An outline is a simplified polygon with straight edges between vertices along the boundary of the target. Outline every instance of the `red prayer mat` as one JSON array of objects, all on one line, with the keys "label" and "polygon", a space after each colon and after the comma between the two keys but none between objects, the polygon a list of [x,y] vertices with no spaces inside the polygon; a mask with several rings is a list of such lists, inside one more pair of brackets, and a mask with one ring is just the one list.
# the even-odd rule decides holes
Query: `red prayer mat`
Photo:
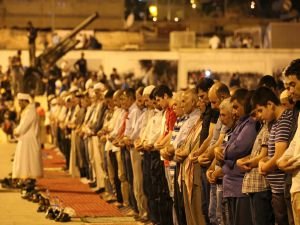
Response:
[{"label": "red prayer mat", "polygon": [[[59,202],[63,207],[70,207],[76,211],[76,217],[119,217],[123,215],[116,206],[108,204],[104,200],[100,199],[99,195],[90,190],[89,186],[80,182],[79,178],[73,178],[64,171],[60,170],[65,164],[64,158],[57,150],[53,149],[48,149],[43,151],[43,160],[44,168],[47,168],[44,172],[44,178],[38,179],[37,182],[37,187],[42,190],[44,190],[43,195],[50,195],[50,201],[54,202],[54,200],[57,199],[55,202]],[[48,170],[49,169],[56,168],[56,170]]]}]

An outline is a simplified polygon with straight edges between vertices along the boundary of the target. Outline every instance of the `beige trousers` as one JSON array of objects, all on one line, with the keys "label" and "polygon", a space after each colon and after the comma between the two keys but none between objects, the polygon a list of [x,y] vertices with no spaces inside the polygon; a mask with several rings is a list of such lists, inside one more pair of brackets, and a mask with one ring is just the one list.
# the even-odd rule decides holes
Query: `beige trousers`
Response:
[{"label": "beige trousers", "polygon": [[124,169],[124,165],[121,156],[121,150],[115,152],[118,165],[118,177],[121,183],[121,189],[123,200],[123,204],[126,206],[130,205],[129,204],[129,186],[128,182],[126,178],[125,170]]},{"label": "beige trousers", "polygon": [[202,212],[202,201],[201,190],[202,192],[201,184],[201,180],[196,178],[200,178],[200,165],[199,167],[195,166],[194,169],[194,178],[192,194],[191,201],[189,201],[188,197],[187,188],[185,182],[183,182],[183,193],[185,210],[187,225],[202,225],[206,223],[205,218]]},{"label": "beige trousers", "polygon": [[92,163],[93,170],[95,173],[95,177],[98,189],[100,188],[104,188],[105,184],[105,174],[102,166],[100,165],[103,165],[103,154],[99,153],[104,150],[102,149],[100,149],[100,145],[98,136],[93,136],[91,137],[92,141],[92,151],[93,157],[91,160],[91,165]]},{"label": "beige trousers", "polygon": [[300,192],[296,192],[292,194],[291,199],[292,206],[294,219],[294,224],[296,225],[300,225]]},{"label": "beige trousers", "polygon": [[71,136],[71,148],[70,157],[69,168],[69,172],[72,177],[80,177],[79,169],[77,165],[76,164],[76,135],[74,131],[72,131]]},{"label": "beige trousers", "polygon": [[131,159],[133,174],[133,185],[134,193],[137,203],[138,210],[141,217],[147,217],[147,209],[148,211],[147,204],[147,199],[144,193],[143,186],[143,181],[142,162],[142,158],[139,152],[133,148],[130,151]]}]

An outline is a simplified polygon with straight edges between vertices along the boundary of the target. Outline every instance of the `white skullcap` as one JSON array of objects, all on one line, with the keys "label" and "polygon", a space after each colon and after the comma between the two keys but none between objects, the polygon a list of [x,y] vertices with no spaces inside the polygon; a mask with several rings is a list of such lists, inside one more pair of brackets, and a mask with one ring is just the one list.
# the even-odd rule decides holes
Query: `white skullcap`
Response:
[{"label": "white skullcap", "polygon": [[94,83],[93,89],[95,90],[99,90],[104,91],[106,89],[104,84],[100,82],[99,82],[95,84]]},{"label": "white skullcap", "polygon": [[69,73],[64,71],[62,73],[62,77],[65,78],[67,78],[69,75]]},{"label": "white skullcap", "polygon": [[17,95],[17,99],[20,100],[28,100],[30,103],[32,99],[30,95],[26,93],[18,93]]},{"label": "white skullcap", "polygon": [[60,97],[65,97],[69,94],[68,93],[67,91],[63,91],[60,93]]},{"label": "white skullcap", "polygon": [[153,90],[155,87],[154,85],[150,85],[146,87],[145,87],[143,91],[143,96],[146,95],[150,95]]},{"label": "white skullcap", "polygon": [[53,105],[57,104],[57,99],[55,98],[53,98],[50,102],[51,105]]},{"label": "white skullcap", "polygon": [[62,82],[59,80],[58,79],[55,83],[55,87],[57,88],[61,88],[62,86]]},{"label": "white skullcap", "polygon": [[71,100],[72,97],[70,95],[66,97],[65,100],[67,103],[70,99]]},{"label": "white skullcap", "polygon": [[47,100],[51,102],[51,99],[52,101],[55,97],[55,95],[51,94],[47,97]]},{"label": "white skullcap", "polygon": [[78,88],[74,86],[72,86],[69,90],[69,92],[73,93],[74,92],[78,91]]},{"label": "white skullcap", "polygon": [[285,99],[289,97],[289,93],[288,90],[284,90],[280,95],[280,99]]}]

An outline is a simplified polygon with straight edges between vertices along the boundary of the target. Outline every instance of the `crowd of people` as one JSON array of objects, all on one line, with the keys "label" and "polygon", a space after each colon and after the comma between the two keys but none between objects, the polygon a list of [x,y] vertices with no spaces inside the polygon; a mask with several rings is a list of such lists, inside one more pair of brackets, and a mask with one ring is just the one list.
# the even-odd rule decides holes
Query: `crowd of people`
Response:
[{"label": "crowd of people", "polygon": [[84,88],[73,86],[49,97],[49,118],[53,143],[59,147],[66,159],[66,168],[72,176],[79,177],[83,183],[87,183],[107,201],[116,205],[138,220],[148,224],[173,225],[200,225],[204,224],[229,225],[272,225],[300,224],[300,205],[299,172],[300,166],[298,116],[299,107],[297,103],[300,99],[300,59],[291,62],[283,72],[286,88],[285,92],[279,93],[275,79],[271,76],[262,77],[256,90],[249,90],[237,87],[230,88],[221,82],[202,77],[195,88],[174,92],[166,85],[139,87],[135,89],[128,87],[113,89],[106,83],[101,82],[95,78],[95,83]]},{"label": "crowd of people", "polygon": [[[18,145],[14,160],[13,178],[37,178],[42,176],[41,154],[31,155],[31,151],[42,147],[41,135],[37,138],[43,123],[47,126],[52,142],[63,154],[66,160],[65,169],[74,177],[80,177],[81,182],[86,183],[106,201],[115,205],[137,220],[146,224],[173,225],[269,225],[273,224],[284,225],[300,225],[300,190],[299,185],[300,157],[298,120],[300,93],[300,58],[293,61],[282,71],[286,90],[282,91],[273,77],[267,75],[262,77],[256,90],[241,89],[238,82],[228,86],[219,81],[204,77],[199,80],[195,88],[174,92],[166,85],[137,86],[130,83],[123,84],[121,78],[115,68],[108,79],[101,67],[97,73],[88,75],[86,60],[83,53],[74,66],[77,76],[73,75],[67,62],[63,62],[60,76],[54,76],[53,70],[46,83],[46,92],[48,96],[48,112],[44,111],[38,103],[34,103],[33,96],[18,93],[18,86],[11,85],[8,93],[2,93],[0,120],[4,128],[8,127],[11,135],[19,139]],[[13,102],[14,94],[18,98],[22,112],[20,117],[15,111]],[[9,85],[9,73],[1,73],[1,85]],[[30,141],[27,132],[32,133],[35,139]],[[22,169],[25,164],[31,165],[29,170]],[[14,121],[12,127],[7,125],[9,121]],[[18,67],[22,65],[20,60],[16,60]]]}]

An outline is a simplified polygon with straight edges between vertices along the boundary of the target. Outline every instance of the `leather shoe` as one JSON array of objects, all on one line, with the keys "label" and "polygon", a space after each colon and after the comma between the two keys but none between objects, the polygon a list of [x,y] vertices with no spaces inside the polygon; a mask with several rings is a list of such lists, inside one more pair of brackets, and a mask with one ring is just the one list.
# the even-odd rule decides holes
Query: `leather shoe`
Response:
[{"label": "leather shoe", "polygon": [[71,218],[68,214],[63,212],[63,210],[61,210],[61,211],[57,217],[55,219],[56,222],[68,222],[72,219]]},{"label": "leather shoe", "polygon": [[44,216],[48,219],[53,220],[57,217],[56,216],[54,212],[53,208],[48,208],[47,213],[46,211],[46,216]]}]

